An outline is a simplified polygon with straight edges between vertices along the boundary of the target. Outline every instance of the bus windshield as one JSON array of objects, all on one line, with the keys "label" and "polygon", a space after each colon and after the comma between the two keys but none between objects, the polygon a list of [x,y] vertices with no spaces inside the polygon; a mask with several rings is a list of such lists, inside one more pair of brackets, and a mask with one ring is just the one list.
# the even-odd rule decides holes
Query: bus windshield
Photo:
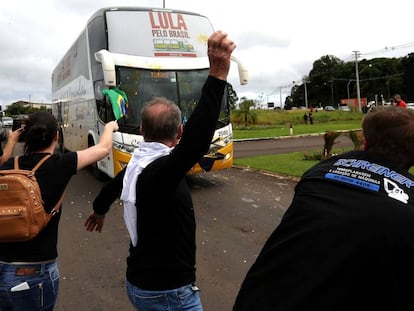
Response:
[{"label": "bus windshield", "polygon": [[[185,71],[157,71],[123,67],[117,67],[117,81],[119,81],[119,89],[126,93],[128,100],[127,115],[119,121],[121,132],[137,133],[141,122],[140,117],[140,113],[143,106],[154,97],[164,97],[179,105],[182,112],[182,120],[184,124],[190,116],[196,105],[201,95],[201,90],[208,74],[208,69]],[[225,96],[223,96],[222,107],[222,111],[218,125],[219,128],[230,123],[230,113]],[[106,122],[110,120],[103,120]]]}]

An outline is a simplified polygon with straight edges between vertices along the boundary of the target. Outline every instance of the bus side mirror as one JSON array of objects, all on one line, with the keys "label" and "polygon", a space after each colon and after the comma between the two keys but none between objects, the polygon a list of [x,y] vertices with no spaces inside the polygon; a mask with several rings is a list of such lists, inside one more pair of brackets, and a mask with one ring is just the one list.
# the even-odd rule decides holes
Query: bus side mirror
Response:
[{"label": "bus side mirror", "polygon": [[104,78],[105,85],[109,87],[113,86],[114,88],[116,85],[115,64],[111,53],[106,50],[101,50],[95,53],[95,57],[96,61],[100,62],[102,66]]},{"label": "bus side mirror", "polygon": [[249,84],[248,83],[248,71],[244,66],[237,58],[232,55],[230,59],[236,63],[237,63],[238,67],[239,76],[240,84],[243,85]]}]

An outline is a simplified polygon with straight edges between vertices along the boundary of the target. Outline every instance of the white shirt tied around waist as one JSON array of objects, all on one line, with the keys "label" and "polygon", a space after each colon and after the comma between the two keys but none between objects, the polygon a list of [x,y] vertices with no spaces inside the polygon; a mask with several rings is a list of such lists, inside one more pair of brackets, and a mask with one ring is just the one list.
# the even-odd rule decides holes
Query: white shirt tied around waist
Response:
[{"label": "white shirt tied around waist", "polygon": [[137,221],[136,198],[136,184],[139,175],[145,167],[155,160],[170,153],[173,148],[171,148],[161,143],[155,142],[141,142],[138,148],[134,150],[134,152],[128,164],[123,181],[123,187],[120,199],[124,201],[124,220],[131,239],[134,248],[137,244],[138,237],[137,232]]}]

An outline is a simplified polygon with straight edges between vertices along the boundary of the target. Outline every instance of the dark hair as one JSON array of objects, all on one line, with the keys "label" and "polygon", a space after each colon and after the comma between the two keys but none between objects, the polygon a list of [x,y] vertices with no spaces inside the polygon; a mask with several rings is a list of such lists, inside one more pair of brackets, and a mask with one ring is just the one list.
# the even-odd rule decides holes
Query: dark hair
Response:
[{"label": "dark hair", "polygon": [[414,163],[414,111],[410,109],[394,106],[376,107],[366,115],[363,120],[362,125],[363,134],[366,140],[366,150],[381,154],[383,158],[393,161],[408,170]]},{"label": "dark hair", "polygon": [[175,139],[178,133],[178,128],[181,123],[181,112],[178,106],[168,99],[161,97],[155,97],[143,107],[141,113],[142,121],[141,125],[144,133],[144,137],[146,141],[159,141]]},{"label": "dark hair", "polygon": [[26,123],[26,125],[21,135],[23,135],[25,143],[25,154],[33,153],[34,152],[39,151],[48,147],[51,145],[56,134],[58,129],[58,125],[56,119],[50,112],[36,112],[30,115]]}]

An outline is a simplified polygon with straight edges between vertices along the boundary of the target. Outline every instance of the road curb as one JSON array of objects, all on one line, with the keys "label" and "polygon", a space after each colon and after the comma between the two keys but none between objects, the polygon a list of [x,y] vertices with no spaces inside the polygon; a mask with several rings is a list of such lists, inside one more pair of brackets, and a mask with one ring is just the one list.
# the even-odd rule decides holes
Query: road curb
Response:
[{"label": "road curb", "polygon": [[299,182],[301,178],[299,177],[292,176],[274,172],[265,170],[252,168],[250,167],[233,165],[232,168],[238,169],[240,170],[244,170],[252,172],[257,172],[261,174],[274,177],[279,179],[288,180],[296,182]]},{"label": "road curb", "polygon": [[[307,137],[312,136],[321,136],[325,135],[326,131],[322,133],[305,134],[295,135],[284,136],[274,137],[254,138],[238,139],[233,139],[234,142],[255,141],[264,140],[272,140],[287,139],[291,139]],[[351,129],[349,130],[336,130],[333,132],[338,132],[342,134],[348,133],[352,131],[360,130],[362,129]]]},{"label": "road curb", "polygon": [[[268,176],[272,176],[276,178],[281,179],[288,180],[296,182],[300,181],[301,178],[274,172],[261,169],[257,169],[245,166],[239,166],[232,164],[232,168],[243,170],[254,171]],[[305,137],[316,136],[323,136],[327,132],[322,132],[324,133],[319,133],[307,134],[287,136],[273,137],[259,138],[237,139],[232,140],[235,142],[247,142],[251,141],[270,140],[292,139],[296,139]],[[351,129],[349,130],[339,130],[334,132],[339,132],[342,134],[347,134],[351,131],[360,130],[362,129]]]}]

